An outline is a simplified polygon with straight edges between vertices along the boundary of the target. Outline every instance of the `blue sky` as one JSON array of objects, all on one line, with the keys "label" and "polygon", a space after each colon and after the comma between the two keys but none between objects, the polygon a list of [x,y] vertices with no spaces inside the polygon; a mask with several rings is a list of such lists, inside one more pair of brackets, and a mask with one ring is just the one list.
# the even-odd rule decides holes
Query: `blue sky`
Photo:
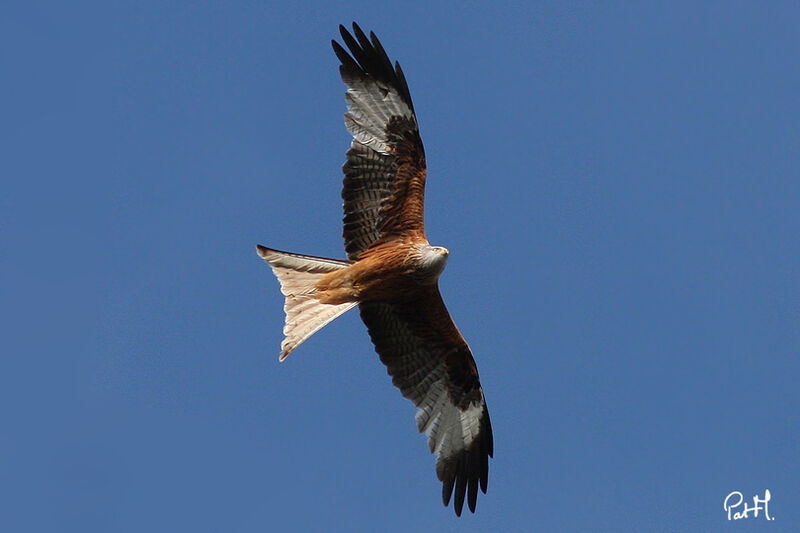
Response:
[{"label": "blue sky", "polygon": [[[0,529],[7,531],[796,531],[800,526],[800,179],[800,8],[790,3],[534,3],[491,9],[480,3],[309,3],[304,7],[256,2],[8,3],[0,7],[2,188],[0,230],[4,356],[1,364]],[[429,169],[426,218],[429,240],[452,251],[440,284],[449,309],[476,355],[496,436],[487,495],[479,497],[478,512],[457,518],[441,505],[433,458],[415,429],[413,407],[391,386],[356,312],[336,320],[279,365],[283,302],[270,270],[254,253],[254,244],[342,258],[340,168],[350,140],[343,124],[344,90],[329,41],[351,19],[376,32],[406,72],[426,147]],[[760,517],[729,523],[721,505],[735,489],[748,498],[770,489],[772,523]]]}]

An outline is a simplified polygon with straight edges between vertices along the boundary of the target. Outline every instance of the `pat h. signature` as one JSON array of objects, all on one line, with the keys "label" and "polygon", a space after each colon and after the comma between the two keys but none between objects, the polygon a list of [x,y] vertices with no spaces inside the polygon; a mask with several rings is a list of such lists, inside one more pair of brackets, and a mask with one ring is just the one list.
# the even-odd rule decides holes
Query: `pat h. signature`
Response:
[{"label": "pat h. signature", "polygon": [[763,511],[763,515],[766,520],[774,520],[774,517],[770,517],[768,508],[771,497],[770,491],[767,488],[763,498],[759,498],[757,493],[753,498],[753,503],[752,507],[745,502],[742,493],[738,491],[731,492],[724,500],[723,507],[727,514],[727,520],[737,520],[750,518],[752,513],[752,518],[758,518],[759,511]]}]

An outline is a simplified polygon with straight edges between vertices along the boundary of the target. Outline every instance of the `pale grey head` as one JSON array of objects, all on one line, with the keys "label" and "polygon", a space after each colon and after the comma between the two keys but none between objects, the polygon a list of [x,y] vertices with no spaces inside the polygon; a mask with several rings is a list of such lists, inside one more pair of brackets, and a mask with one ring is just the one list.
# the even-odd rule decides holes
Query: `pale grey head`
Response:
[{"label": "pale grey head", "polygon": [[439,246],[424,245],[420,247],[420,261],[418,269],[423,275],[426,282],[431,283],[436,282],[446,265],[449,253],[449,249]]}]

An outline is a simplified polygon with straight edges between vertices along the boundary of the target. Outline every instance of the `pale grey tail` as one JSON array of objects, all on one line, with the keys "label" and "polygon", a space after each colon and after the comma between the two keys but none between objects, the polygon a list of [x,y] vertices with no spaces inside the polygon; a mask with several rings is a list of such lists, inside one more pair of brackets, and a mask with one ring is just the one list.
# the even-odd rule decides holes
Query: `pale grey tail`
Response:
[{"label": "pale grey tail", "polygon": [[348,267],[350,263],[345,261],[308,256],[279,251],[257,245],[257,254],[270,265],[280,284],[282,292],[285,296],[285,325],[283,331],[285,337],[281,345],[280,361],[284,360],[293,350],[317,331],[342,314],[358,304],[354,302],[335,304],[324,304],[317,299],[315,286],[321,277],[330,272]]}]

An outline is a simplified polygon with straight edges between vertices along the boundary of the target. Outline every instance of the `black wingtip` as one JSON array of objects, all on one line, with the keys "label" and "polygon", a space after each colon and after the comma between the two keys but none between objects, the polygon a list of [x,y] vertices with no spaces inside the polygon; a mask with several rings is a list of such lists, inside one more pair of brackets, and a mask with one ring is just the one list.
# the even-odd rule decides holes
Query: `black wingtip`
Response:
[{"label": "black wingtip", "polygon": [[[343,67],[349,71],[360,72],[364,75],[374,78],[395,88],[413,114],[414,109],[406,80],[396,61],[393,65],[376,34],[370,30],[369,39],[359,25],[354,21],[352,21],[352,35],[343,24],[339,24],[339,32],[344,43],[344,47],[332,40],[334,50]],[[349,53],[345,50],[349,48]]]},{"label": "black wingtip", "polygon": [[354,34],[356,38],[359,42],[362,48],[368,48],[370,44],[365,34],[359,26],[354,22],[352,24]]},{"label": "black wingtip", "polygon": [[444,505],[448,506],[452,498],[454,510],[457,516],[461,516],[465,500],[471,513],[476,513],[478,490],[486,494],[488,486],[489,457],[493,454],[493,441],[490,423],[488,417],[488,411],[484,410],[480,422],[478,440],[472,442],[470,446],[447,458],[440,457],[437,463],[437,476],[442,483],[442,500]]},{"label": "black wingtip", "polygon": [[331,40],[332,46],[335,54],[341,63],[341,68],[353,71],[361,69],[358,65],[343,47],[335,40]]},{"label": "black wingtip", "polygon": [[455,479],[454,477],[447,477],[443,482],[442,493],[442,497],[444,507],[448,506],[452,495]]}]

